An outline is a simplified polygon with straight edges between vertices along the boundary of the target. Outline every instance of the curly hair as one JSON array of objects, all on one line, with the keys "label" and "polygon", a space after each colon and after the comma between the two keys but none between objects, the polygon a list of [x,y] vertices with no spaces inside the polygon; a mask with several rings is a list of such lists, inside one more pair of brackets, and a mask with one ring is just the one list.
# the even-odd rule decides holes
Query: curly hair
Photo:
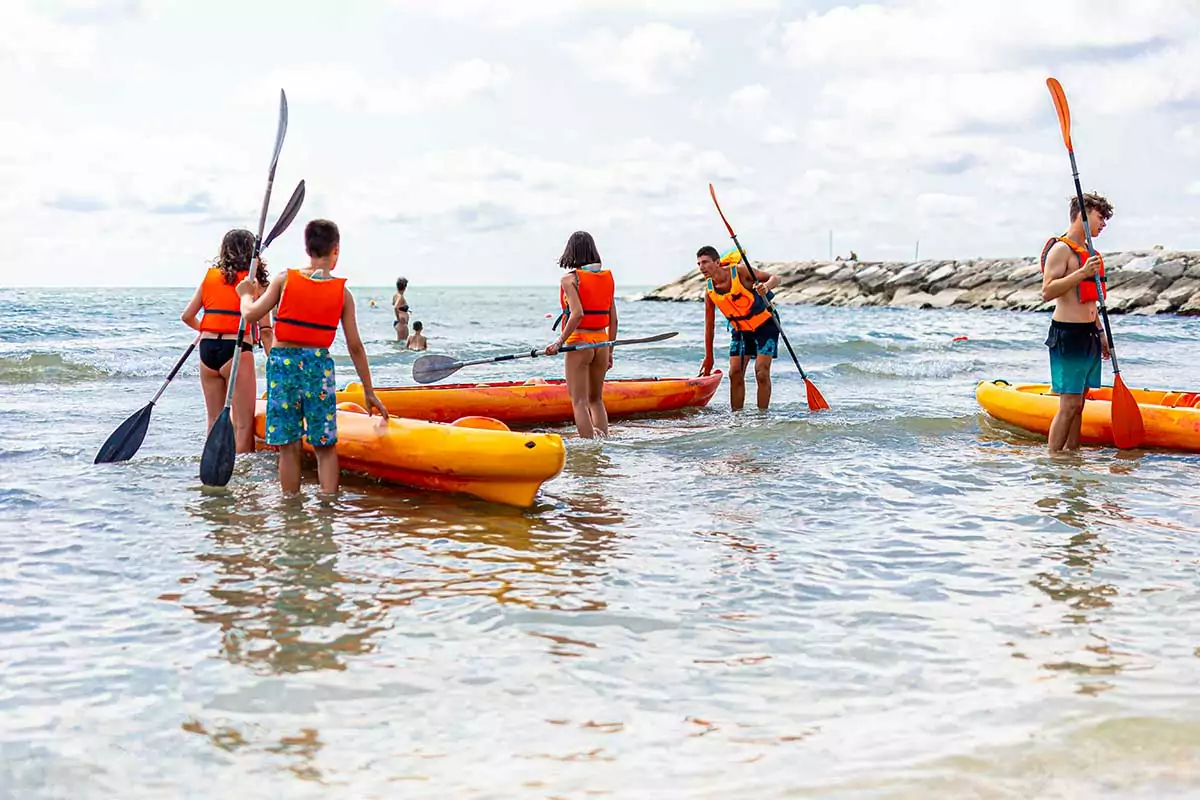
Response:
[{"label": "curly hair", "polygon": [[[1111,202],[1097,193],[1088,193],[1083,196],[1085,209],[1089,212],[1093,210],[1099,211],[1104,220],[1108,220],[1113,216],[1114,210]],[[1070,220],[1073,221],[1079,216],[1079,201],[1078,196],[1071,196],[1069,208],[1070,214]]]},{"label": "curly hair", "polygon": [[[234,229],[227,232],[223,238],[217,259],[213,262],[213,266],[222,270],[226,283],[232,285],[238,282],[238,273],[249,271],[254,249],[254,234],[247,229]],[[268,286],[268,274],[265,261],[260,257],[255,279],[263,287]]]}]

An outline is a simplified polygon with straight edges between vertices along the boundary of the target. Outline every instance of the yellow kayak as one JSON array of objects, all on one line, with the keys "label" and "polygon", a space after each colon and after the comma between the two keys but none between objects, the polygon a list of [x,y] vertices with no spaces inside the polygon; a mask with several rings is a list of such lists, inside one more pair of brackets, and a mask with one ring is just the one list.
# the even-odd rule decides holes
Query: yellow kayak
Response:
[{"label": "yellow kayak", "polygon": [[[1140,409],[1145,432],[1142,446],[1200,452],[1200,393],[1142,389],[1130,389]],[[993,417],[1031,432],[1048,435],[1051,422],[1058,409],[1058,396],[1051,393],[1051,386],[1044,384],[1010,384],[1002,380],[980,381],[976,390],[977,401],[986,412]],[[1088,390],[1085,399],[1080,439],[1084,443],[1113,445],[1111,386]]]},{"label": "yellow kayak", "polygon": [[[467,417],[448,424],[391,417],[385,424],[378,415],[370,417],[357,403],[338,403],[336,448],[341,469],[416,488],[468,494],[486,500],[522,507],[530,506],[542,484],[560,473],[565,463],[565,448],[558,434],[511,432],[502,422],[480,417]],[[258,448],[274,449],[264,443],[266,400],[257,400],[254,429]],[[313,449],[304,442],[303,448],[310,453]]]}]

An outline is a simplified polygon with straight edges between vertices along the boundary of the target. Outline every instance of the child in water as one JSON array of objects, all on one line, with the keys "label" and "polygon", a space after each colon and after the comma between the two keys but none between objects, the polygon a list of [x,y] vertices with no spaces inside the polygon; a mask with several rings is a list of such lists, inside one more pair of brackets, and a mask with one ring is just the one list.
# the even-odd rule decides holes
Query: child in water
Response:
[{"label": "child in water", "polygon": [[400,276],[396,282],[396,292],[393,296],[392,301],[395,316],[394,325],[397,341],[406,341],[409,336],[408,326],[410,315],[410,311],[404,295],[407,288],[408,282],[406,278]]},{"label": "child in water", "polygon": [[413,322],[413,334],[408,337],[406,345],[409,350],[423,350],[427,349],[427,341],[424,335],[422,334],[423,326],[420,321]]},{"label": "child in water", "polygon": [[[235,229],[227,232],[222,240],[218,256],[182,313],[181,320],[199,333],[200,381],[207,412],[207,426],[209,430],[223,409],[235,351],[237,334],[241,321],[240,302],[236,286],[250,275],[255,236],[249,230]],[[254,450],[253,426],[256,386],[253,350],[260,328],[264,348],[269,352],[271,345],[270,325],[246,328],[238,357],[240,361],[232,407],[236,452],[245,453]],[[268,286],[266,263],[260,260],[255,266],[253,283],[255,297]],[[197,321],[197,315],[202,309],[204,315]]]},{"label": "child in water", "polygon": [[335,494],[339,487],[336,415],[336,369],[330,351],[339,323],[344,331],[347,347],[363,387],[367,412],[377,409],[385,422],[389,414],[374,392],[366,353],[357,327],[354,299],[343,278],[335,278],[330,274],[337,264],[340,248],[340,232],[330,220],[310,220],[305,229],[305,246],[311,262],[307,268],[289,270],[274,277],[259,299],[254,300],[255,283],[248,277],[237,286],[242,314],[248,325],[258,321],[275,307],[275,343],[267,357],[266,372],[267,384],[266,443],[279,448],[279,480],[284,493],[299,492],[302,435],[315,450],[321,491]]}]

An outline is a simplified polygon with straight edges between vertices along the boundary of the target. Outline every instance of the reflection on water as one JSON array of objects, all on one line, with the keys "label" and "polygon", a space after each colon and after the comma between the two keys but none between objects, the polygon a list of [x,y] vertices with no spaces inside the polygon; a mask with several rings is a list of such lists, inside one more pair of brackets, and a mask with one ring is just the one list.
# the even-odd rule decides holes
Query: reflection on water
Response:
[{"label": "reflection on water", "polygon": [[[1037,501],[1035,505],[1071,531],[1065,541],[1039,543],[1047,558],[1062,565],[1059,569],[1040,572],[1029,582],[1052,599],[1069,607],[1062,618],[1067,624],[1088,626],[1104,622],[1102,612],[1112,606],[1112,599],[1120,594],[1116,585],[1095,578],[1097,571],[1105,569],[1107,558],[1111,552],[1099,530],[1108,518],[1129,518],[1117,503],[1093,499],[1106,491],[1105,480],[1087,473],[1083,454],[1069,454],[1050,457],[1051,465],[1047,470],[1033,472],[1033,479],[1046,488],[1057,486],[1059,491]],[[1113,688],[1112,682],[1086,680],[1095,677],[1116,675],[1124,665],[1111,648],[1103,636],[1089,631],[1089,641],[1083,645],[1084,660],[1064,659],[1042,664],[1046,670],[1065,672],[1080,676],[1078,691],[1083,694],[1098,694]]]},{"label": "reflection on water", "polygon": [[188,506],[188,511],[207,521],[212,548],[195,556],[203,570],[191,582],[203,585],[209,602],[184,602],[200,622],[218,625],[222,632],[221,656],[258,674],[288,673],[324,669],[346,669],[345,658],[371,652],[370,637],[382,630],[382,611],[371,603],[350,602],[344,592],[360,581],[337,570],[338,548],[333,535],[334,508],[327,505],[306,506],[301,497],[275,499],[275,507],[268,510],[253,492],[236,497],[201,497]]}]

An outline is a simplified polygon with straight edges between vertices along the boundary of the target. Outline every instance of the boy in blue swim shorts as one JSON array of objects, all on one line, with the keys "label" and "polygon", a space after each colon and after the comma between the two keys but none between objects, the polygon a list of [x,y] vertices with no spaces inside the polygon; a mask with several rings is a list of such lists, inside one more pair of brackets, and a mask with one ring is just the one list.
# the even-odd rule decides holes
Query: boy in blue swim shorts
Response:
[{"label": "boy in blue swim shorts", "polygon": [[1095,193],[1084,195],[1084,207],[1081,214],[1078,198],[1073,196],[1070,201],[1068,231],[1063,235],[1050,238],[1043,249],[1040,261],[1043,274],[1042,296],[1047,301],[1055,301],[1055,308],[1045,344],[1049,349],[1052,391],[1059,396],[1059,407],[1048,432],[1049,451],[1054,452],[1078,449],[1087,390],[1101,386],[1101,360],[1109,356],[1109,348],[1098,317],[1098,303],[1105,293],[1103,259],[1086,248],[1087,239],[1086,223],[1092,237],[1098,236],[1113,214],[1112,204]]},{"label": "boy in blue swim shorts", "polygon": [[329,350],[340,324],[345,335],[347,348],[363,386],[368,414],[377,409],[385,422],[389,414],[374,392],[366,353],[357,327],[353,294],[345,286],[345,279],[331,277],[340,251],[340,233],[333,221],[312,219],[305,228],[305,244],[311,265],[277,274],[258,300],[253,300],[253,283],[247,280],[238,285],[243,318],[251,325],[275,308],[275,343],[267,358],[266,373],[267,380],[266,443],[279,448],[279,478],[284,493],[299,492],[302,439],[312,447],[317,459],[319,481],[323,492],[336,493],[339,486],[335,366]]}]

